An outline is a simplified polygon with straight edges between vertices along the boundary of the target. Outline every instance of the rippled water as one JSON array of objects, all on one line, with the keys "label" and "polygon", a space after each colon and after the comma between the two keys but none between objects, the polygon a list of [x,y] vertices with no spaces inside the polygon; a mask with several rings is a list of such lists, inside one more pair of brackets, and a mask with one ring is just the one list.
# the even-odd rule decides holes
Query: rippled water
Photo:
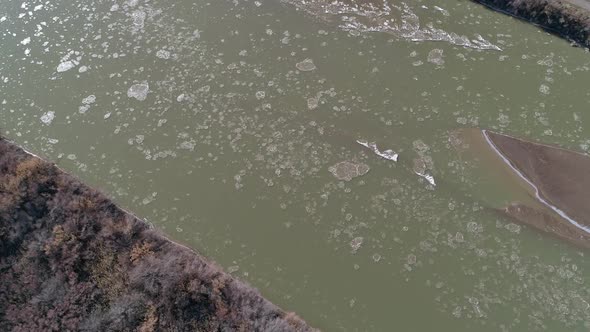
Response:
[{"label": "rippled water", "polygon": [[488,175],[463,169],[461,156],[450,149],[449,132],[457,128],[482,127],[588,152],[590,148],[589,85],[590,56],[587,52],[526,24],[463,1],[382,2],[282,1],[126,1],[3,2],[0,6],[0,80],[2,84],[0,124],[6,135],[101,189],[175,239],[193,247],[219,262],[231,273],[254,284],[267,298],[325,331],[537,331],[583,331],[590,328],[590,290],[586,252],[510,220],[494,211],[498,202],[511,199],[510,184],[500,190],[480,190]]}]

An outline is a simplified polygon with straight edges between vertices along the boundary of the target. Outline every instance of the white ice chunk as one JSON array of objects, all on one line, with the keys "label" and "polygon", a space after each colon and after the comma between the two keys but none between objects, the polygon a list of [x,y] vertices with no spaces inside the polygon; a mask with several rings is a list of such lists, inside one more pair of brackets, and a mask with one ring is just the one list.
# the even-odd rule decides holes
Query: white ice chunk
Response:
[{"label": "white ice chunk", "polygon": [[393,151],[394,150],[389,149],[382,151],[378,149],[377,145],[373,142],[369,142],[361,140],[357,140],[356,142],[361,145],[369,149],[379,156],[385,159],[397,162],[398,158],[398,154]]},{"label": "white ice chunk", "polygon": [[74,62],[72,61],[65,61],[61,63],[60,63],[57,68],[57,72],[64,72],[69,70],[75,67],[76,66]]},{"label": "white ice chunk", "polygon": [[129,89],[127,93],[128,97],[130,98],[134,98],[140,101],[144,101],[147,97],[147,95],[149,91],[149,85],[146,81],[141,83],[132,85]]},{"label": "white ice chunk", "polygon": [[55,117],[55,113],[52,111],[48,111],[42,115],[40,119],[42,123],[43,123],[46,125],[52,124],[51,123]]}]

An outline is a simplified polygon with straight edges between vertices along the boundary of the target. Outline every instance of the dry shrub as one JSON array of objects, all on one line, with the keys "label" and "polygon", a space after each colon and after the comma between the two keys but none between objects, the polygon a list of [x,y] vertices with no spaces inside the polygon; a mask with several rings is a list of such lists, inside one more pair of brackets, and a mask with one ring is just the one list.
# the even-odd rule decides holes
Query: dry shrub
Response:
[{"label": "dry shrub", "polygon": [[126,283],[126,276],[121,265],[117,261],[117,255],[111,250],[100,249],[99,252],[99,257],[98,261],[90,266],[90,271],[93,280],[99,289],[103,291],[106,295],[107,300],[112,300],[118,297],[125,291]]},{"label": "dry shrub", "polygon": [[154,253],[151,249],[151,245],[148,243],[144,241],[145,242],[135,244],[132,249],[130,255],[130,259],[133,264],[135,264],[146,255],[151,255]]},{"label": "dry shrub", "polygon": [[63,225],[55,225],[52,232],[53,237],[51,241],[47,243],[44,247],[44,250],[46,254],[50,254],[54,249],[58,247],[63,243],[71,239],[74,239],[73,235],[69,234],[67,234],[64,230]]},{"label": "dry shrub", "polygon": [[157,311],[156,307],[152,304],[151,303],[148,307],[148,308],[144,317],[143,321],[139,327],[138,331],[141,332],[153,332],[155,329],[157,322],[158,322]]},{"label": "dry shrub", "polygon": [[15,175],[3,183],[3,188],[7,191],[15,193],[19,192],[20,185],[26,180],[39,172],[42,168],[44,166],[42,161],[37,158],[31,157],[22,162],[18,164],[15,171]]}]

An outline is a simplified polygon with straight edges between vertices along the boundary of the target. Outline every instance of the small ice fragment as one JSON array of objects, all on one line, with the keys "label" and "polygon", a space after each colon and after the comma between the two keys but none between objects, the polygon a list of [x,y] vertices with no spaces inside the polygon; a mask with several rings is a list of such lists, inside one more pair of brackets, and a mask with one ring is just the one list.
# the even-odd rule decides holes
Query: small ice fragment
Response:
[{"label": "small ice fragment", "polygon": [[319,102],[318,98],[314,97],[310,97],[312,98],[308,98],[307,101],[308,108],[309,110],[313,110],[317,108],[319,103]]},{"label": "small ice fragment", "polygon": [[20,42],[22,45],[26,45],[30,43],[31,39],[32,38],[28,37],[24,39]]},{"label": "small ice fragment", "polygon": [[444,65],[445,62],[443,58],[443,50],[441,49],[434,49],[429,52],[429,53],[427,57],[427,61],[434,64],[441,66]]},{"label": "small ice fragment", "polygon": [[296,68],[301,71],[307,72],[308,71],[312,71],[316,69],[316,67],[312,60],[308,58],[296,64]]},{"label": "small ice fragment", "polygon": [[141,28],[145,27],[144,26],[145,19],[147,15],[145,12],[141,11],[136,11],[131,14],[131,15],[133,19],[133,23],[136,27]]},{"label": "small ice fragment", "polygon": [[364,239],[362,238],[364,237],[355,237],[350,243],[351,249],[352,247],[352,252],[355,253],[359,250],[362,245]]},{"label": "small ice fragment", "polygon": [[545,85],[546,84],[541,84],[540,88],[539,86],[539,91],[543,94],[547,95],[550,93],[550,89],[549,86]]},{"label": "small ice fragment", "polygon": [[87,105],[92,104],[96,101],[96,96],[94,95],[90,95],[88,96],[82,100],[82,103]]},{"label": "small ice fragment", "polygon": [[57,72],[64,72],[69,70],[75,67],[75,65],[73,61],[66,61],[61,63],[60,63],[57,68]]},{"label": "small ice fragment", "polygon": [[435,9],[439,11],[445,16],[450,16],[449,12],[446,10],[440,7],[436,6],[434,6],[434,10]]},{"label": "small ice fragment", "polygon": [[52,111],[48,111],[42,115],[40,119],[42,123],[43,123],[46,125],[52,124],[51,123],[55,117],[55,113]]},{"label": "small ice fragment", "polygon": [[187,150],[194,151],[196,144],[194,141],[184,141],[180,143],[179,148],[182,149]]},{"label": "small ice fragment", "polygon": [[157,57],[161,59],[169,59],[171,55],[169,51],[161,49],[156,52],[156,57]]},{"label": "small ice fragment", "polygon": [[147,95],[149,91],[149,85],[146,81],[141,83],[132,85],[128,90],[127,94],[129,98],[134,98],[140,101],[144,101],[147,97]]}]

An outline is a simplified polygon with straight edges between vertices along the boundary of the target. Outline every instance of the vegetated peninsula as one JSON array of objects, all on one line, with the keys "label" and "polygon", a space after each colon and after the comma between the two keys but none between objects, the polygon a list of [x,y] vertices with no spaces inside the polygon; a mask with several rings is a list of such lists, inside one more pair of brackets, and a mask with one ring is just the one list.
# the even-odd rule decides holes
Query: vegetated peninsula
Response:
[{"label": "vegetated peninsula", "polygon": [[49,163],[28,153],[5,139],[0,139],[0,331],[272,331],[314,331],[294,314],[285,312],[262,297],[257,291],[223,272],[221,268],[189,249],[174,243],[150,228],[147,224],[121,209],[105,196]]},{"label": "vegetated peninsula", "polygon": [[566,38],[584,47],[590,47],[590,0],[471,0],[485,5],[490,8],[531,22],[538,25],[548,31]]}]

